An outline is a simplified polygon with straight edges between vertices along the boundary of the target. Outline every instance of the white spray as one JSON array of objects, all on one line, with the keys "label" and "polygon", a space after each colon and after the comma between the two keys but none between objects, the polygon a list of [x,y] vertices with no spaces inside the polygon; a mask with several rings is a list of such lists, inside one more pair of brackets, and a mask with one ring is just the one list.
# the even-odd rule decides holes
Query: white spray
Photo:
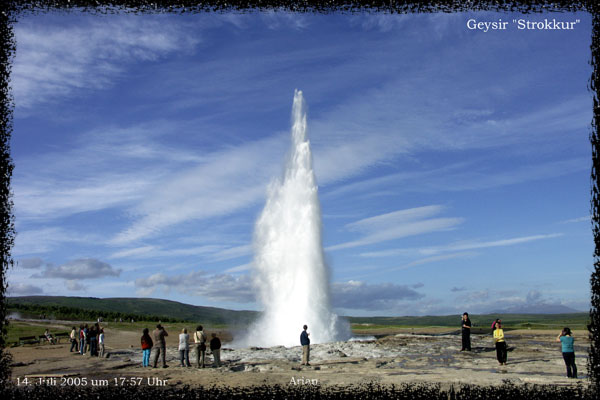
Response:
[{"label": "white spray", "polygon": [[331,310],[329,287],[329,271],[324,258],[321,235],[321,214],[317,187],[313,170],[310,144],[306,137],[306,114],[302,91],[295,90],[292,113],[292,145],[282,181],[275,181],[269,186],[267,202],[256,224],[254,241],[255,249],[254,272],[255,282],[264,310],[262,317],[250,331],[245,341],[247,345],[266,347],[277,345],[292,346],[300,345],[299,337],[304,324],[308,325],[311,343],[320,343],[347,339],[349,331],[347,323],[341,321]]}]

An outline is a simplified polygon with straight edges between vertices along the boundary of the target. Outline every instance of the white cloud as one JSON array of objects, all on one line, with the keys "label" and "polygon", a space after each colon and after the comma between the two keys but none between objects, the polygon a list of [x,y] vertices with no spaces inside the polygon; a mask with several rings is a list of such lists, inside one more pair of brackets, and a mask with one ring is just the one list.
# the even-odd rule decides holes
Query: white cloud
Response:
[{"label": "white cloud", "polygon": [[43,289],[37,286],[29,284],[19,283],[11,284],[9,283],[7,290],[7,296],[18,296],[35,295],[39,295],[44,293]]},{"label": "white cloud", "polygon": [[[327,192],[326,197],[355,196],[358,192],[362,195],[376,196],[380,195],[380,188],[386,188],[385,194],[399,194],[409,192],[426,193],[476,191],[554,178],[589,170],[589,160],[585,158],[573,158],[516,166],[504,167],[500,170],[494,169],[488,161],[474,160],[467,162],[455,163],[435,168],[420,170],[407,171],[379,176],[344,185]],[[568,222],[579,222],[577,218]]]},{"label": "white cloud", "polygon": [[18,228],[15,240],[15,245],[12,252],[15,256],[24,255],[37,254],[46,253],[65,243],[75,244],[90,243],[99,243],[103,241],[100,238],[90,234],[82,234],[75,232],[70,232],[58,227],[45,227],[47,228],[33,229],[22,231]]},{"label": "white cloud", "polygon": [[125,73],[124,64],[129,64],[139,61],[152,61],[168,55],[174,52],[191,50],[199,41],[197,35],[187,35],[183,26],[171,23],[163,18],[153,18],[130,15],[113,16],[107,17],[94,17],[62,18],[59,24],[41,24],[34,18],[24,19],[14,26],[18,50],[13,64],[11,80],[16,103],[18,108],[30,109],[39,104],[54,99],[74,96],[80,91],[88,89],[101,89],[114,85],[116,80]]},{"label": "white cloud", "polygon": [[484,165],[451,173],[430,176],[426,181],[414,181],[407,185],[407,190],[419,192],[460,191],[474,191],[487,189],[559,177],[589,170],[589,160],[581,158],[550,161],[531,165],[524,165],[501,170],[491,170]]},{"label": "white cloud", "polygon": [[15,206],[16,212],[28,219],[53,219],[82,212],[97,211],[124,205],[139,199],[149,182],[140,180],[133,176],[125,176],[118,174],[108,174],[95,177],[88,177],[79,181],[62,180],[58,186],[56,180],[43,182],[40,178],[26,185],[21,179],[15,183]]},{"label": "white cloud", "polygon": [[210,259],[216,261],[221,261],[226,260],[233,259],[249,255],[253,253],[253,245],[242,245],[240,246],[230,247],[223,250],[218,251],[211,255]]},{"label": "white cloud", "polygon": [[267,10],[259,13],[261,19],[269,29],[276,30],[280,29],[283,26],[288,27],[292,27],[297,30],[305,30],[310,24],[309,19],[307,18],[301,13],[286,12],[282,11]]},{"label": "white cloud", "polygon": [[[115,244],[123,244],[151,236],[171,226],[192,220],[206,219],[230,214],[243,209],[264,199],[267,184],[278,169],[284,154],[281,137],[272,137],[220,152],[211,154],[207,162],[193,168],[181,171],[164,180],[145,196],[143,200],[130,210],[138,217],[129,227],[118,234],[111,240]],[[265,161],[265,154],[277,154],[282,157],[276,161]]]},{"label": "white cloud", "polygon": [[591,215],[583,217],[575,218],[563,221],[560,223],[574,223],[585,222],[589,222],[592,220],[592,216]]},{"label": "white cloud", "polygon": [[347,281],[349,282],[337,283],[332,284],[332,298],[333,306],[338,308],[360,310],[388,310],[395,309],[407,301],[412,301],[420,299],[425,296],[414,289],[423,287],[423,284],[407,285],[399,285],[391,283],[371,284],[358,281]]},{"label": "white cloud", "polygon": [[26,269],[37,269],[43,266],[44,262],[41,258],[37,257],[33,257],[35,258],[29,258],[18,260],[18,267]]},{"label": "white cloud", "polygon": [[86,289],[87,289],[87,287],[76,280],[67,280],[65,281],[66,287],[67,289],[71,291],[82,291]]},{"label": "white cloud", "polygon": [[121,270],[114,269],[111,265],[95,259],[87,259],[77,259],[66,263],[57,267],[51,265],[47,265],[45,270],[40,274],[33,275],[32,278],[64,278],[68,280],[85,279],[97,279],[112,276],[120,276]]},{"label": "white cloud", "polygon": [[[468,258],[472,257],[476,255],[476,253],[470,252],[462,252],[458,253],[454,253],[445,255],[432,256],[416,260],[397,268],[392,268],[395,270],[400,270],[409,268],[420,265],[425,264],[453,259],[458,258]],[[387,271],[393,270],[391,269],[387,269]]]},{"label": "white cloud", "polygon": [[395,225],[429,217],[438,214],[445,208],[437,204],[431,206],[427,206],[415,208],[400,210],[376,216],[363,219],[346,225],[350,230],[367,231],[377,230],[383,228],[387,228]]},{"label": "white cloud", "polygon": [[384,214],[357,221],[346,226],[349,230],[353,230],[365,233],[363,237],[357,240],[352,241],[328,247],[326,250],[330,251],[361,246],[382,242],[405,237],[452,229],[464,221],[462,218],[439,218],[423,219],[434,215],[442,211],[444,207],[438,206],[427,206],[397,211]]},{"label": "white cloud", "polygon": [[192,256],[206,256],[208,257],[223,249],[225,246],[217,245],[207,245],[203,246],[199,246],[186,248],[172,248],[166,249],[155,246],[144,246],[136,248],[122,250],[112,254],[109,258],[136,258],[143,259],[165,257]]},{"label": "white cloud", "polygon": [[195,271],[187,274],[175,275],[170,276],[160,273],[154,274],[147,278],[142,278],[136,279],[135,284],[138,293],[147,296],[153,293],[158,289],[162,289],[168,292],[172,290],[217,301],[222,301],[238,303],[247,303],[256,301],[250,278],[247,274],[236,277],[228,274],[209,275],[202,271]]},{"label": "white cloud", "polygon": [[433,255],[441,253],[480,249],[494,247],[511,246],[525,243],[533,241],[543,240],[557,238],[563,236],[563,234],[557,233],[549,234],[537,235],[483,242],[477,241],[470,241],[456,242],[445,246],[425,247],[414,249],[391,249],[387,250],[361,253],[360,256],[365,257],[389,257],[401,255],[417,254],[424,255]]},{"label": "white cloud", "polygon": [[224,271],[226,273],[232,273],[250,271],[253,267],[253,263],[248,263],[246,264],[245,264],[230,268]]},{"label": "white cloud", "polygon": [[155,253],[156,247],[154,246],[143,246],[141,247],[131,248],[118,251],[109,256],[110,259],[119,258],[150,258],[156,256],[156,251]]}]

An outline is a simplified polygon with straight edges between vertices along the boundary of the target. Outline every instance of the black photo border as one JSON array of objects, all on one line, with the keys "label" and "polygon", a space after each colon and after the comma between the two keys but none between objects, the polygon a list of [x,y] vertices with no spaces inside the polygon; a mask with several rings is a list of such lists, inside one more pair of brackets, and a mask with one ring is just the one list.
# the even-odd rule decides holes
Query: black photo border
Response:
[{"label": "black photo border", "polygon": [[[595,398],[595,393],[600,393],[600,131],[600,76],[598,70],[600,59],[600,3],[596,0],[577,1],[557,0],[469,0],[415,0],[411,1],[377,0],[362,1],[316,0],[157,0],[152,1],[144,0],[0,0],[0,204],[0,243],[2,254],[2,262],[0,269],[0,395],[3,399],[20,398],[30,400],[38,398],[79,398],[87,393],[95,398],[118,399],[155,397],[157,390],[161,390],[160,398],[192,398],[364,398],[368,395],[372,398],[493,398],[510,398],[525,396],[530,398]],[[232,389],[204,388],[200,391],[195,389],[111,388],[64,390],[52,387],[37,387],[29,391],[11,386],[11,358],[6,348],[7,311],[6,307],[7,271],[15,266],[11,253],[16,233],[12,209],[11,178],[14,166],[10,152],[10,142],[14,104],[10,86],[11,65],[16,49],[13,27],[21,15],[74,10],[90,13],[158,13],[243,12],[275,9],[302,13],[357,12],[380,12],[404,14],[413,13],[487,11],[509,11],[525,13],[558,12],[587,12],[592,18],[592,35],[589,62],[593,68],[588,87],[593,97],[593,115],[589,135],[592,159],[590,174],[590,211],[595,247],[593,258],[594,267],[590,279],[591,302],[589,330],[590,346],[588,364],[588,372],[591,390],[556,388],[548,397],[547,388],[504,386],[500,389],[464,386],[459,391],[443,390],[437,385],[404,385],[395,388],[383,387],[372,384],[359,387],[328,389],[298,389],[275,386],[241,390]]]}]

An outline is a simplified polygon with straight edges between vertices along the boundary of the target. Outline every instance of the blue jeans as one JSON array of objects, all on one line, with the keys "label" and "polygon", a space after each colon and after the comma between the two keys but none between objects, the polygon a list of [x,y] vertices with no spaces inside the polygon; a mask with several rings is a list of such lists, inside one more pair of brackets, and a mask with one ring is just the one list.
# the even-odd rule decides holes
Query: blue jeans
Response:
[{"label": "blue jeans", "polygon": [[148,367],[149,365],[151,351],[150,347],[149,349],[144,349],[143,352],[143,367]]},{"label": "blue jeans", "polygon": [[190,364],[189,359],[189,349],[185,350],[179,350],[180,356],[180,365],[183,366],[184,366],[184,361],[188,367],[192,365]]}]

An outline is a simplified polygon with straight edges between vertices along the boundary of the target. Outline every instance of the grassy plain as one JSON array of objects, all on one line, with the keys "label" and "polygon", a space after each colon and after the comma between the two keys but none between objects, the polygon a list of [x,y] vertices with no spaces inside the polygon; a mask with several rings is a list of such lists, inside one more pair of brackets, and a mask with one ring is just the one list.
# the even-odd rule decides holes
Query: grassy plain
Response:
[{"label": "grassy plain", "polygon": [[[497,314],[471,315],[470,318],[473,325],[473,333],[486,333],[490,331],[492,322],[497,318],[501,319],[505,330],[518,329],[561,329],[566,326],[572,329],[582,330],[587,329],[589,318],[589,313],[572,313],[568,314]],[[444,327],[460,329],[461,316],[408,316],[404,317],[347,317],[354,331],[370,330],[374,329],[405,328],[440,327]]]},{"label": "grassy plain", "polygon": [[[566,326],[574,330],[586,330],[589,317],[587,313],[577,313],[573,314],[548,314],[542,315],[528,314],[496,315],[479,315],[472,318],[474,334],[485,334],[490,332],[491,321],[497,318],[501,318],[507,331],[520,329],[545,330],[559,330]],[[452,332],[459,329],[460,319],[455,316],[426,316],[422,317],[348,317],[354,335],[388,333],[409,329],[420,331],[426,329],[444,333]],[[94,321],[76,322],[42,320],[34,321],[27,321],[11,320],[8,326],[8,334],[7,341],[9,345],[18,343],[18,338],[26,336],[38,336],[43,334],[47,327],[52,334],[64,332],[70,332],[72,326],[78,326],[82,323],[92,324]],[[206,323],[200,323],[190,322],[163,323],[168,332],[179,333],[184,327],[192,332],[199,323],[207,329],[215,331],[230,332],[244,329],[246,325],[242,324]],[[144,328],[154,329],[156,322],[148,321],[122,322],[104,321],[101,325],[112,330],[141,333]]]}]

